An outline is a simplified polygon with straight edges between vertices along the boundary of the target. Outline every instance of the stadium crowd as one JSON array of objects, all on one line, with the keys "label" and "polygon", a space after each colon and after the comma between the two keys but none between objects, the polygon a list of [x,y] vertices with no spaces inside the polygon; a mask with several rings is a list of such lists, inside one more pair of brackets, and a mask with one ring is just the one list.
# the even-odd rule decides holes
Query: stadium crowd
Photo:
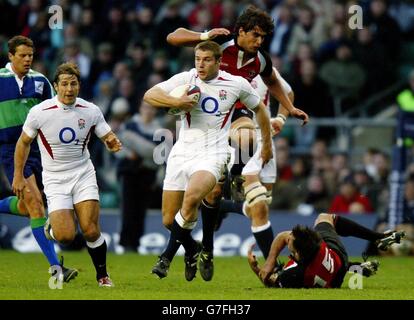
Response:
[{"label": "stadium crowd", "polygon": [[[169,128],[175,133],[175,118],[161,111],[152,116],[142,102],[142,96],[147,89],[180,71],[190,69],[193,64],[192,48],[177,48],[166,43],[166,36],[180,26],[201,32],[216,27],[224,27],[231,30],[238,15],[248,4],[254,4],[270,13],[276,24],[274,32],[266,41],[264,47],[270,54],[274,65],[291,85],[295,93],[295,104],[309,114],[311,118],[340,116],[357,103],[387,88],[401,78],[398,62],[402,43],[414,40],[414,5],[408,1],[365,0],[356,1],[336,0],[275,0],[271,1],[159,0],[93,1],[89,0],[61,1],[32,0],[22,1],[0,1],[0,66],[7,64],[7,40],[14,35],[21,34],[32,38],[36,48],[33,69],[43,73],[50,79],[57,66],[64,61],[76,62],[82,74],[82,90],[79,96],[98,104],[115,134],[147,143],[146,148],[127,148],[118,156],[106,154],[96,139],[90,142],[91,155],[96,166],[101,191],[119,192],[117,176],[146,175],[153,182],[152,186],[132,186],[152,191],[147,206],[160,208],[160,198],[164,167],[151,164],[153,148],[157,145],[151,140],[155,128]],[[304,213],[325,211],[328,207],[332,212],[386,213],[389,195],[388,182],[390,167],[390,156],[385,150],[369,149],[356,165],[348,152],[331,152],[336,130],[329,127],[316,130],[315,134],[297,137],[283,133],[276,138],[277,150],[278,181],[274,190],[272,209],[299,211]],[[353,30],[347,25],[351,14],[347,12],[351,4],[359,4],[363,10],[363,28]],[[63,9],[63,28],[50,29],[48,7],[57,4]],[[302,154],[292,154],[289,149],[297,143],[304,145],[309,152]],[[11,192],[0,173],[0,197]],[[334,107],[334,99],[340,97],[341,102],[340,114]],[[273,102],[271,106],[273,112],[277,112],[277,104]],[[120,207],[120,201],[116,201],[111,205]],[[132,189],[128,181],[125,189]]]}]

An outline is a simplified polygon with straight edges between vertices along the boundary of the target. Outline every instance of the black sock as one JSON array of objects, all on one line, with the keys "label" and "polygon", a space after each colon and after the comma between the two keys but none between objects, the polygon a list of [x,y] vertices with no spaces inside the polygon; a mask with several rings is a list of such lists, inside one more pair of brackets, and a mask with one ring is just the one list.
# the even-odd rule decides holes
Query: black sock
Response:
[{"label": "black sock", "polygon": [[207,251],[212,252],[214,247],[214,233],[217,220],[219,212],[219,206],[210,205],[207,201],[203,200],[200,206],[202,218],[203,235],[202,240],[203,248]]},{"label": "black sock", "polygon": [[245,164],[241,162],[241,160],[240,159],[240,163],[234,164],[233,165],[230,171],[232,176],[237,176],[241,175],[243,169],[245,165]]},{"label": "black sock", "polygon": [[193,230],[183,228],[179,225],[175,219],[171,228],[171,232],[169,240],[166,250],[160,255],[166,257],[170,261],[172,261],[180,246],[182,244],[187,253],[190,254],[196,251],[196,247],[195,240],[191,236],[191,231]]},{"label": "black sock", "polygon": [[341,216],[336,215],[335,220],[335,228],[338,234],[338,235],[346,237],[348,236],[352,236],[363,239],[373,241],[384,238],[384,234],[374,231],[363,226],[353,221]]},{"label": "black sock", "polygon": [[107,245],[105,240],[101,245],[95,248],[91,248],[88,246],[87,248],[90,256],[95,267],[97,276],[97,280],[104,277],[108,276],[106,266],[106,261]]},{"label": "black sock", "polygon": [[267,258],[274,238],[273,234],[273,230],[270,224],[269,227],[264,230],[257,232],[253,232],[253,234],[259,247],[263,254],[264,258]]},{"label": "black sock", "polygon": [[229,200],[221,200],[220,203],[219,213],[220,215],[224,215],[228,213],[236,213],[242,215],[244,215],[243,210],[243,202],[239,201]]}]

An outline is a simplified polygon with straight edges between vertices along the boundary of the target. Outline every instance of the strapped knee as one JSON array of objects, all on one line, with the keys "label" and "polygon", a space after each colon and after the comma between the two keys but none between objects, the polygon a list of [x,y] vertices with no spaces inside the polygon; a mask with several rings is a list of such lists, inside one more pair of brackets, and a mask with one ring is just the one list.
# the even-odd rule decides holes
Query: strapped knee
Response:
[{"label": "strapped knee", "polygon": [[248,208],[249,207],[251,207],[257,203],[261,201],[266,201],[267,199],[267,189],[259,182],[255,182],[250,184],[244,188],[245,192],[245,196]]}]

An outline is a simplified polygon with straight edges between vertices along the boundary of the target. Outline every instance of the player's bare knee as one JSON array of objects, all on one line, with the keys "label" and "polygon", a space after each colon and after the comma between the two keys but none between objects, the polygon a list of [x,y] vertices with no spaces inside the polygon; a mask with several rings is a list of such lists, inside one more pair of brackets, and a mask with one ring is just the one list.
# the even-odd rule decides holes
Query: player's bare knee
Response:
[{"label": "player's bare knee", "polygon": [[53,230],[53,235],[56,241],[62,244],[69,244],[74,240],[75,236],[75,232],[70,230]]},{"label": "player's bare knee", "polygon": [[93,242],[95,241],[99,238],[100,234],[100,231],[98,227],[94,225],[90,225],[84,230],[83,231],[83,235],[87,242]]},{"label": "player's bare knee", "polygon": [[267,205],[265,201],[260,201],[253,206],[250,211],[251,213],[251,219],[253,220],[262,221],[266,222],[268,219],[268,209]]},{"label": "player's bare knee", "polygon": [[191,210],[192,209],[197,208],[201,201],[201,199],[195,194],[189,194],[185,196],[183,203],[182,209],[187,209]]},{"label": "player's bare knee", "polygon": [[173,214],[167,213],[163,211],[162,222],[165,227],[170,230],[171,230],[172,225],[174,221],[175,215]]},{"label": "player's bare knee", "polygon": [[222,195],[222,191],[221,186],[217,187],[213,187],[215,188],[205,197],[205,199],[210,205],[214,205],[218,204],[219,201]]},{"label": "player's bare knee", "polygon": [[326,222],[332,225],[334,225],[334,215],[327,213],[320,213],[316,219],[314,225],[316,225],[322,222]]}]

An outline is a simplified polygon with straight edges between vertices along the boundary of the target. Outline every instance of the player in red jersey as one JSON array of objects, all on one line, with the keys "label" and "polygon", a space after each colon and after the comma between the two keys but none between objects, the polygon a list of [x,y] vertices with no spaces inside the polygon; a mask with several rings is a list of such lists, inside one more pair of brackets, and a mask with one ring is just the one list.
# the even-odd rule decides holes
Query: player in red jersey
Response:
[{"label": "player in red jersey", "polygon": [[[316,218],[314,229],[304,226],[297,225],[292,230],[279,233],[274,240],[268,257],[263,267],[259,267],[258,263],[250,248],[248,255],[248,262],[253,271],[266,286],[285,288],[337,288],[341,287],[344,277],[349,267],[356,264],[360,265],[364,276],[369,276],[375,273],[378,267],[378,261],[369,261],[362,263],[349,262],[346,250],[338,236],[352,236],[363,239],[377,242],[378,247],[385,251],[392,243],[399,243],[406,233],[400,231],[379,233],[364,227],[351,220],[338,215],[322,213]],[[286,246],[291,253],[288,262],[283,265],[278,265],[277,260],[280,253]]]}]

